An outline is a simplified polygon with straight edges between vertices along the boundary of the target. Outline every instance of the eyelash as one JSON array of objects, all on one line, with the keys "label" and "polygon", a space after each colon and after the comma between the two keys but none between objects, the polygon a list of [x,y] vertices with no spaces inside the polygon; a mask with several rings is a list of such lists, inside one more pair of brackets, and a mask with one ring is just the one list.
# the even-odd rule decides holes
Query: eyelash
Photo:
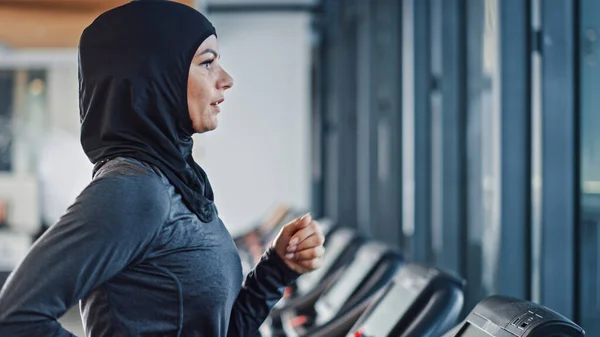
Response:
[{"label": "eyelash", "polygon": [[214,62],[214,59],[210,59],[212,60],[208,60],[201,63],[200,65],[207,69],[210,69],[210,65]]}]

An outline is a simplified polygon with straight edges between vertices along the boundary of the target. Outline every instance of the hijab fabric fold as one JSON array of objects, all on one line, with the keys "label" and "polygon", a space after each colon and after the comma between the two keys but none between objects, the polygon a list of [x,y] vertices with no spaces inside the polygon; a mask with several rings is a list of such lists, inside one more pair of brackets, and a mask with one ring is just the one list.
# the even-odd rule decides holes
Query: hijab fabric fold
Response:
[{"label": "hijab fabric fold", "polygon": [[102,14],[82,32],[79,47],[79,94],[82,148],[94,166],[94,176],[102,165],[111,159],[121,156],[137,159],[158,167],[175,188],[188,208],[204,222],[211,222],[216,216],[213,192],[206,173],[192,158],[193,129],[188,110],[187,97],[187,84],[190,65],[197,49],[206,38],[216,34],[215,29],[205,16],[193,8],[179,3],[163,0],[140,0],[130,2]]}]

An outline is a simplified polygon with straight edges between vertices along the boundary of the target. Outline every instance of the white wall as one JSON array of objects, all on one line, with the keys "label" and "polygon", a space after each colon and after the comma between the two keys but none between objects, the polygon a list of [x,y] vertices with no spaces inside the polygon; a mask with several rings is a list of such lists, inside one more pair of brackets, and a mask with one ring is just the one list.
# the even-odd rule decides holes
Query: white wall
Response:
[{"label": "white wall", "polygon": [[39,228],[39,214],[40,207],[38,197],[39,190],[36,177],[26,174],[21,174],[15,175],[4,173],[0,173],[0,199],[6,200],[8,208],[8,222],[11,226],[11,228],[21,233],[34,234],[38,232]]},{"label": "white wall", "polygon": [[[308,208],[310,195],[309,64],[309,13],[248,13],[240,14],[225,13],[209,16],[218,32],[222,63],[235,79],[235,86],[226,95],[226,101],[222,106],[219,129],[196,137],[195,159],[206,170],[212,182],[220,215],[233,233],[237,232],[259,218],[275,203],[284,202],[297,207]],[[91,168],[79,145],[79,122],[76,50],[60,52],[48,59],[35,52],[14,59],[29,65],[38,65],[45,62],[48,69],[48,129],[53,131],[46,145],[64,144],[64,151],[43,150],[50,155],[41,173],[57,179],[42,184],[52,188],[43,192],[43,197],[51,203],[44,203],[43,208],[50,218],[62,213],[88,181]],[[73,177],[66,183],[65,177]]]},{"label": "white wall", "polygon": [[206,169],[215,191],[217,205],[221,216],[232,232],[251,224],[275,203],[284,202],[296,207],[308,208],[310,200],[310,132],[309,128],[310,78],[310,46],[309,13],[224,13],[211,15],[210,18],[217,30],[222,64],[233,77],[236,85],[227,92],[220,117],[218,130],[196,137],[196,161]]},{"label": "white wall", "polygon": [[78,79],[78,71],[76,51],[73,51],[73,57],[71,62],[67,62],[55,64],[48,68],[47,80],[48,82],[48,116],[47,120],[52,127],[68,133],[78,138],[79,136],[79,109],[78,92],[79,88]]}]

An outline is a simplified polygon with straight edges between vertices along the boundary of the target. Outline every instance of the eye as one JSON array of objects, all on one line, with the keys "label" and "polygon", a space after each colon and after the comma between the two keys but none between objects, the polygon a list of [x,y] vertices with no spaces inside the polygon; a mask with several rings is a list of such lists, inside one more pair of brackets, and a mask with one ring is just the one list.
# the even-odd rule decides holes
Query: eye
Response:
[{"label": "eye", "polygon": [[214,61],[214,59],[209,59],[211,60],[207,60],[201,63],[200,66],[201,66],[208,70],[210,69],[212,64]]}]

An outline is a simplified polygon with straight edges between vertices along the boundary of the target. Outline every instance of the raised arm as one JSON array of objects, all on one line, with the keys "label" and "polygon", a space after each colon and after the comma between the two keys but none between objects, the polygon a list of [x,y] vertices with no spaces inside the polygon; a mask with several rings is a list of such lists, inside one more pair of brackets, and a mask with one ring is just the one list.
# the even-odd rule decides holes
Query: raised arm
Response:
[{"label": "raised arm", "polygon": [[267,250],[255,268],[247,277],[232,310],[228,333],[228,337],[254,336],[274,306],[281,298],[286,287],[296,280],[298,276],[321,267],[324,252],[323,245],[324,239],[320,226],[307,215],[302,218],[292,221],[284,226],[278,236],[274,241],[272,247]]}]

